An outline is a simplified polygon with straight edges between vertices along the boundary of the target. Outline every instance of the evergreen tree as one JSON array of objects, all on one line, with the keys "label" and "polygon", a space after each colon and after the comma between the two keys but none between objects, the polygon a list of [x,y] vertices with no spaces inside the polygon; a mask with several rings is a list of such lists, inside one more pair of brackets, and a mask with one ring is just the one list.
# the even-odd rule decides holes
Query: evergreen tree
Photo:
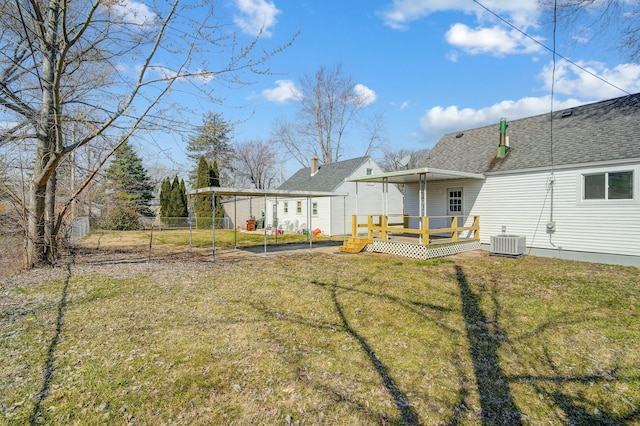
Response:
[{"label": "evergreen tree", "polygon": [[185,210],[185,217],[188,217],[189,211],[188,201],[187,197],[186,188],[183,178],[180,183],[180,189],[182,196],[182,200]]},{"label": "evergreen tree", "polygon": [[106,171],[106,177],[108,181],[108,188],[112,194],[118,194],[119,201],[126,204],[140,215],[150,217],[154,215],[149,206],[150,202],[153,198],[153,192],[154,188],[140,158],[134,151],[129,143],[125,142],[114,154],[110,164]]},{"label": "evergreen tree", "polygon": [[161,187],[160,196],[159,195],[160,201],[160,217],[164,219],[164,218],[169,216],[168,215],[169,201],[172,189],[171,185],[171,181],[169,177],[168,177],[163,180]]},{"label": "evergreen tree", "polygon": [[[200,224],[205,224],[205,220],[212,217],[212,195],[197,195],[195,202],[195,213],[200,227]],[[203,155],[198,162],[197,175],[196,188],[205,188],[210,186],[210,170],[211,168]]]},{"label": "evergreen tree", "polygon": [[168,213],[169,217],[173,218],[177,218],[186,217],[187,215],[186,196],[183,192],[183,187],[180,183],[176,175],[171,186],[171,191],[170,195]]},{"label": "evergreen tree", "polygon": [[[222,220],[224,217],[225,213],[224,209],[222,205],[220,196],[216,196],[215,201],[215,212],[216,226],[220,228]],[[218,164],[215,159],[212,166],[210,169],[210,181],[212,187],[220,187],[220,180],[218,168]]]},{"label": "evergreen tree", "polygon": [[222,114],[218,113],[209,112],[203,120],[203,125],[198,127],[195,135],[189,138],[187,148],[187,155],[191,160],[198,162],[198,166],[194,167],[189,176],[190,181],[197,183],[199,162],[202,156],[210,164],[217,161],[227,176],[230,175],[234,154],[234,150],[230,143],[233,130],[233,124],[223,119]]},{"label": "evergreen tree", "polygon": [[[204,157],[201,157],[198,164],[197,183],[197,188],[218,187],[220,186],[217,161],[213,161],[213,166],[209,164]],[[213,208],[213,199],[211,195],[200,195],[196,197],[195,206],[195,213],[198,220],[198,226],[206,226],[211,223]],[[224,217],[224,209],[221,204],[220,197],[216,195],[215,204],[215,217],[219,220]]]}]

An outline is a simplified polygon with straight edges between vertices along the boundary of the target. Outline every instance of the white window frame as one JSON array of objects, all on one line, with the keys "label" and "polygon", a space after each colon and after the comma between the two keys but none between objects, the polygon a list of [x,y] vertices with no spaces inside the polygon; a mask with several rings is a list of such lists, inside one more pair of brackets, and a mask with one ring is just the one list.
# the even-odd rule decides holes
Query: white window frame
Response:
[{"label": "white window frame", "polygon": [[296,214],[302,214],[302,201],[297,201],[296,204]]},{"label": "white window frame", "polygon": [[[580,174],[579,199],[585,203],[626,203],[636,201],[637,187],[637,170],[626,168],[617,169],[612,167],[611,169],[593,170],[595,171],[584,172]],[[631,198],[609,198],[609,174],[614,174],[617,173],[631,173]],[[603,174],[604,178],[604,198],[586,198],[586,179],[590,176],[598,176]]]},{"label": "white window frame", "polygon": [[312,216],[317,217],[318,215],[318,203],[316,202],[312,202],[312,208],[311,206],[312,212]]}]

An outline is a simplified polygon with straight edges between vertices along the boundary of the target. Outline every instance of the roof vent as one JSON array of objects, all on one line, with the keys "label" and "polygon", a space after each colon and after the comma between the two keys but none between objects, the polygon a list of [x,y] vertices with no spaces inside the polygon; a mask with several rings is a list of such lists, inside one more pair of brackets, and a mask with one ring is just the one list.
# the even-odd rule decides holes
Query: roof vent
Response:
[{"label": "roof vent", "polygon": [[459,138],[460,138],[465,134],[461,132],[461,133],[456,134],[456,136],[454,137]]},{"label": "roof vent", "polygon": [[563,112],[562,111],[561,117],[563,118],[571,116],[573,111],[572,110],[568,110]]}]

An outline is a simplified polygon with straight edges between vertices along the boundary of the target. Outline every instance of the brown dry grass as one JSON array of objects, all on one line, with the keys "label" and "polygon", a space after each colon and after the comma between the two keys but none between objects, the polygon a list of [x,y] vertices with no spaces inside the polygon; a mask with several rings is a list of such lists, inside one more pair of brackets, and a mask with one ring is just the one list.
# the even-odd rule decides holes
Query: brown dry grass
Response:
[{"label": "brown dry grass", "polygon": [[154,248],[149,256],[148,245],[120,240],[115,246],[103,236],[99,247],[92,239],[73,257],[64,258],[56,268],[30,271],[3,282],[0,291],[2,341],[0,347],[0,421],[9,424],[41,423],[56,424],[524,424],[640,424],[640,360],[639,269],[537,258],[502,259],[475,252],[440,260],[418,261],[377,254],[339,255],[336,249],[291,251],[288,255],[230,251],[213,262],[209,250],[189,254],[184,245]]}]

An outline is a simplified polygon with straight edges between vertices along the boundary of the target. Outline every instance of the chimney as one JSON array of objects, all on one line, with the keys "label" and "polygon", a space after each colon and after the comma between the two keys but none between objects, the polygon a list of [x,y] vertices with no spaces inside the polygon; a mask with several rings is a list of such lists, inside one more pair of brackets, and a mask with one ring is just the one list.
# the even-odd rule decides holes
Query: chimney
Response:
[{"label": "chimney", "polygon": [[310,174],[311,176],[315,175],[318,171],[318,157],[315,155],[313,155],[311,159],[311,169]]},{"label": "chimney", "polygon": [[496,155],[497,158],[504,158],[507,154],[509,150],[509,146],[508,146],[506,133],[507,125],[506,118],[501,118],[500,123],[500,137]]}]

